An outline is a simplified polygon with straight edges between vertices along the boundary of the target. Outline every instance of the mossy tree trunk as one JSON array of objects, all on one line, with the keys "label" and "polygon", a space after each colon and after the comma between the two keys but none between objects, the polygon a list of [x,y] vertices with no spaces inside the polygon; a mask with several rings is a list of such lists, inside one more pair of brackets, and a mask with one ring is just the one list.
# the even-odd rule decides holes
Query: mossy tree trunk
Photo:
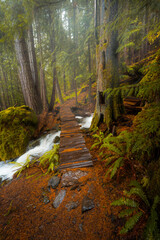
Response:
[{"label": "mossy tree trunk", "polygon": [[[103,92],[108,88],[114,88],[119,86],[118,57],[117,51],[118,47],[118,31],[111,26],[111,24],[115,19],[118,13],[118,0],[111,0],[106,3],[105,0],[100,1],[100,7],[99,11],[100,17],[100,26],[101,24],[99,45],[97,45],[96,59],[97,63],[97,94],[96,107],[92,123],[91,128],[93,128],[98,125],[102,121],[106,123],[109,131],[111,132],[113,125],[113,121],[116,121],[121,114],[122,110],[123,110],[121,96],[119,95],[113,96],[108,98],[106,93],[103,96]],[[104,28],[104,24],[108,26],[108,29]],[[98,12],[96,6],[96,14]],[[97,17],[94,18],[97,19]]]}]

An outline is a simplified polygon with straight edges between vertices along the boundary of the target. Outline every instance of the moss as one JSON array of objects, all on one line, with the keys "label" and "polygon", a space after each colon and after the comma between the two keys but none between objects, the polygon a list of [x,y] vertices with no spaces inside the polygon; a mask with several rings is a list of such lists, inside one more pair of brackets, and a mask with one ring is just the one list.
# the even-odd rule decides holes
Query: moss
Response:
[{"label": "moss", "polygon": [[98,128],[97,127],[99,121],[99,117],[97,113],[95,112],[97,111],[95,111],[92,121],[90,128],[90,131],[93,131]]},{"label": "moss", "polygon": [[4,160],[15,158],[19,156],[25,152],[27,146],[29,141],[33,135],[37,126],[38,121],[36,115],[29,107],[25,106],[22,106],[18,107],[11,107],[7,109],[0,112],[0,159],[6,161]]},{"label": "moss", "polygon": [[155,159],[156,160],[159,154],[160,148],[160,111],[159,104],[152,104],[143,109],[143,111],[139,113],[138,114],[135,118],[133,123],[134,127],[134,135],[133,137],[134,145],[132,149],[132,153],[138,157],[136,158],[140,160],[146,165],[150,162]]}]

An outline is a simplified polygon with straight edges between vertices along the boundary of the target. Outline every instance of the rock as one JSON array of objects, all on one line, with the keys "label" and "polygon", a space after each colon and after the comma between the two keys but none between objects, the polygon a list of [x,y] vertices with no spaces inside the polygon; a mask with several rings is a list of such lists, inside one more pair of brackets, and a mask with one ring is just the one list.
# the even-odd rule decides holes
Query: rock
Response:
[{"label": "rock", "polygon": [[54,140],[54,143],[59,143],[60,141],[60,137],[58,136],[56,136]]},{"label": "rock", "polygon": [[87,196],[86,195],[83,199],[82,204],[82,213],[83,213],[94,208],[95,206],[94,207],[94,203],[93,199],[91,199]]},{"label": "rock", "polygon": [[71,190],[75,190],[75,189],[79,188],[79,183],[74,184],[71,188]]},{"label": "rock", "polygon": [[80,223],[79,226],[80,231],[83,232],[83,223]]},{"label": "rock", "polygon": [[82,170],[78,170],[76,171],[68,171],[64,173],[61,180],[61,185],[62,183],[61,187],[67,187],[79,184],[78,179],[80,179],[80,178],[85,176],[89,173],[88,172],[80,171]]},{"label": "rock", "polygon": [[43,202],[46,204],[48,204],[50,201],[48,197],[46,196],[44,196]]},{"label": "rock", "polygon": [[34,148],[40,144],[40,139],[36,139],[38,140],[32,140],[29,144],[27,148],[27,151],[33,148]]},{"label": "rock", "polygon": [[70,211],[73,209],[77,208],[79,204],[78,200],[77,202],[72,201],[70,202],[66,205],[67,210]]},{"label": "rock", "polygon": [[66,190],[61,190],[57,196],[56,197],[53,203],[53,207],[56,208],[60,207],[59,206],[62,202],[63,201],[66,194]]},{"label": "rock", "polygon": [[60,182],[60,178],[58,176],[54,176],[49,180],[48,185],[49,190],[51,186],[53,189],[56,189],[58,186]]}]

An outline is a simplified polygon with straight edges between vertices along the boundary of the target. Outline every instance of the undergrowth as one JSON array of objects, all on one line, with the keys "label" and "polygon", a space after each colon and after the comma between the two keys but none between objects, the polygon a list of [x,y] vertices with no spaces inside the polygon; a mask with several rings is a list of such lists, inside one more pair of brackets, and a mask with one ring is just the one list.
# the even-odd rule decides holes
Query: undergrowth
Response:
[{"label": "undergrowth", "polygon": [[124,197],[123,197],[118,200],[115,201],[110,205],[115,206],[123,206],[127,207],[127,208],[121,211],[118,216],[121,218],[126,217],[127,219],[125,224],[120,231],[120,234],[125,234],[127,233],[134,228],[135,224],[136,225],[143,215],[148,215],[148,218],[146,226],[144,230],[144,239],[151,240],[153,239],[156,240],[160,239],[160,234],[158,226],[159,223],[157,209],[159,202],[160,204],[160,200],[159,196],[155,196],[155,197],[152,204],[151,205],[147,197],[147,196],[142,187],[137,181],[133,181],[130,183],[130,187],[133,187],[128,191],[124,191]]},{"label": "undergrowth", "polygon": [[31,159],[30,156],[28,156],[25,163],[20,163],[14,162],[14,165],[20,168],[16,171],[16,176],[18,177],[22,172],[28,168],[32,167],[33,165],[36,166],[37,166],[42,170],[43,174],[47,174],[52,172],[55,173],[56,173],[57,170],[59,165],[59,145],[55,144],[52,150],[51,150],[47,152],[42,156],[38,159]]}]

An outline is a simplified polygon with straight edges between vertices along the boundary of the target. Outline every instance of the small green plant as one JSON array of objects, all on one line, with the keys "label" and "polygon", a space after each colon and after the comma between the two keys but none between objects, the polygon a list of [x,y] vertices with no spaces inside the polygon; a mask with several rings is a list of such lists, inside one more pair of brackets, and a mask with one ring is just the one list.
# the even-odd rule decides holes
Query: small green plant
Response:
[{"label": "small green plant", "polygon": [[94,143],[91,147],[90,150],[91,150],[96,147],[102,144],[103,142],[104,137],[104,133],[101,131],[98,132],[100,133],[92,135],[93,138],[95,138],[95,142]]},{"label": "small green plant", "polygon": [[57,145],[55,144],[53,149],[47,152],[41,157],[38,159],[39,163],[39,165],[43,167],[43,168],[47,168],[46,174],[52,171],[56,171],[57,167],[58,169],[59,161],[59,145]]},{"label": "small green plant", "polygon": [[111,153],[107,154],[107,159],[106,166],[109,166],[108,171],[107,169],[106,175],[107,177],[110,173],[110,178],[113,178],[114,176],[117,172],[119,168],[123,166],[126,162],[132,165],[131,148],[131,138],[132,134],[130,132],[124,131],[119,135],[120,136],[115,137],[111,134],[110,134],[105,138],[104,139],[101,148],[107,148],[107,150]]},{"label": "small green plant", "polygon": [[[158,240],[160,236],[159,234],[158,223],[158,215],[156,211],[156,208],[160,200],[159,196],[156,196],[154,199],[153,205],[151,206],[145,193],[141,185],[136,181],[132,181],[130,184],[131,188],[130,191],[124,191],[124,197],[123,197],[118,200],[115,201],[110,205],[115,206],[127,206],[127,209],[123,210],[119,213],[119,217],[127,217],[128,219],[125,224],[125,226],[121,229],[120,234],[125,234],[134,228],[134,227],[140,219],[144,214],[149,214],[148,220],[146,226],[144,233],[146,239],[150,240],[151,239]],[[143,210],[140,204],[143,202]],[[140,201],[138,199],[139,197]]]},{"label": "small green plant", "polygon": [[[57,145],[55,144],[52,150],[51,150],[47,152],[42,156],[38,159],[30,159],[30,156],[28,156],[25,163],[20,163],[14,162],[14,165],[20,168],[16,171],[16,176],[18,177],[22,172],[23,171],[28,168],[32,166],[36,163],[40,166],[43,172],[43,173],[47,174],[53,171],[56,171],[57,167],[58,169],[59,161],[59,145]],[[35,174],[33,175],[28,177],[28,178],[34,176],[35,176]]]},{"label": "small green plant", "polygon": [[7,216],[13,211],[13,206],[12,208],[13,199],[10,203],[9,207],[6,214],[4,214],[5,218]]},{"label": "small green plant", "polygon": [[29,156],[28,155],[25,163],[23,163],[13,162],[14,166],[18,167],[19,168],[16,172],[16,175],[17,179],[22,172],[23,171],[31,166],[31,164],[35,163],[35,161],[34,159],[31,163],[31,160]]}]

